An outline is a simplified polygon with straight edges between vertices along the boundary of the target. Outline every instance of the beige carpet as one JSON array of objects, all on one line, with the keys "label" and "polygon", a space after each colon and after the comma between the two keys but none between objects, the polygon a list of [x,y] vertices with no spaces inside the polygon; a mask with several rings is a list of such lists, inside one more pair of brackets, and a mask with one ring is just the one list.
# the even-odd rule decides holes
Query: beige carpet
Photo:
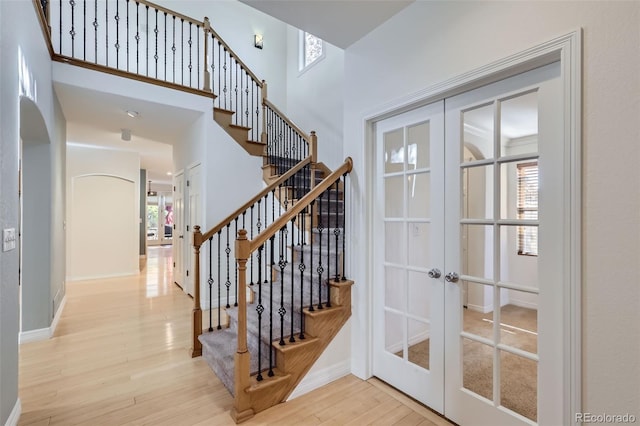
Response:
[{"label": "beige carpet", "polygon": [[[537,362],[502,351],[500,355],[501,377],[500,383],[501,395],[501,405],[532,420],[537,421]],[[493,401],[493,347],[463,338],[463,368],[463,383],[464,387],[488,399]],[[506,305],[501,308],[501,343],[534,353],[537,349],[537,312],[532,309],[523,308],[512,305]],[[492,339],[492,313],[484,314],[464,309],[464,331]],[[424,368],[429,368],[429,339],[410,346],[408,356],[409,361]],[[395,354],[402,357],[402,351]]]}]

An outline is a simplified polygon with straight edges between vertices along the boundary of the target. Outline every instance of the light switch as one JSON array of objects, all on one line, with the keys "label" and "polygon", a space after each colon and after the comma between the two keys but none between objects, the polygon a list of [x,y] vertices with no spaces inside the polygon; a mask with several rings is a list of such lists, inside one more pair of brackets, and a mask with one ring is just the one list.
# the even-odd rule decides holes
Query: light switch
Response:
[{"label": "light switch", "polygon": [[12,250],[16,248],[16,237],[15,228],[9,228],[3,230],[3,250],[4,252]]}]

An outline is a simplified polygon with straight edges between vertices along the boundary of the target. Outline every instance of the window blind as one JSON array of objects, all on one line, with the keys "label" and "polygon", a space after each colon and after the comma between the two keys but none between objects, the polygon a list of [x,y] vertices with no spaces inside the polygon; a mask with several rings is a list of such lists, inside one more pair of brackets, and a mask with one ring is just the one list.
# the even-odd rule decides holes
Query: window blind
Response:
[{"label": "window blind", "polygon": [[[525,220],[538,220],[538,160],[531,162],[521,163],[517,165],[517,218]],[[535,226],[519,226],[517,232],[518,254],[537,256],[538,252],[538,228]]]}]

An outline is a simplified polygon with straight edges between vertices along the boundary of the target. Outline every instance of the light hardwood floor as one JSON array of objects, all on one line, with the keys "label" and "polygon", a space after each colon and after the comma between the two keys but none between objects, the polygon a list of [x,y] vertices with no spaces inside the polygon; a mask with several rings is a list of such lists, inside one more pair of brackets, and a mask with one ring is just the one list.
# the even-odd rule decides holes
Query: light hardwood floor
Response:
[{"label": "light hardwood floor", "polygon": [[[54,337],[50,340],[24,344],[20,348],[20,396],[22,407],[21,425],[234,425],[229,413],[233,399],[201,357],[191,359],[188,354],[192,300],[173,284],[171,250],[165,247],[149,248],[149,256],[139,276],[114,279],[67,283],[66,305]],[[424,407],[375,379],[364,381],[350,375],[312,392],[258,414],[245,424],[310,425],[322,424],[341,425],[449,425],[446,421]]]}]

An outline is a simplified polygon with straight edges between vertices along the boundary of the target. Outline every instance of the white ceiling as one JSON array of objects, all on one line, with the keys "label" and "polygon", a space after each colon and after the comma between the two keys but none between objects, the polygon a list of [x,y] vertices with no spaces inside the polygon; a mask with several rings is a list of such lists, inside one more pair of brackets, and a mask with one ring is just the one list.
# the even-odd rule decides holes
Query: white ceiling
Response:
[{"label": "white ceiling", "polygon": [[[172,145],[180,142],[188,127],[200,116],[199,112],[93,90],[86,89],[55,82],[54,87],[67,121],[67,140],[72,143],[131,151],[140,153],[141,168],[148,170],[148,179],[156,183],[170,183],[173,179],[166,173],[173,171],[172,154]],[[131,129],[131,141],[122,141],[121,136],[122,129]],[[127,110],[137,111],[139,115],[134,119],[125,114]]]},{"label": "white ceiling", "polygon": [[345,49],[360,39],[414,1],[415,0],[239,0],[244,3],[293,26],[304,30],[338,47]]}]

